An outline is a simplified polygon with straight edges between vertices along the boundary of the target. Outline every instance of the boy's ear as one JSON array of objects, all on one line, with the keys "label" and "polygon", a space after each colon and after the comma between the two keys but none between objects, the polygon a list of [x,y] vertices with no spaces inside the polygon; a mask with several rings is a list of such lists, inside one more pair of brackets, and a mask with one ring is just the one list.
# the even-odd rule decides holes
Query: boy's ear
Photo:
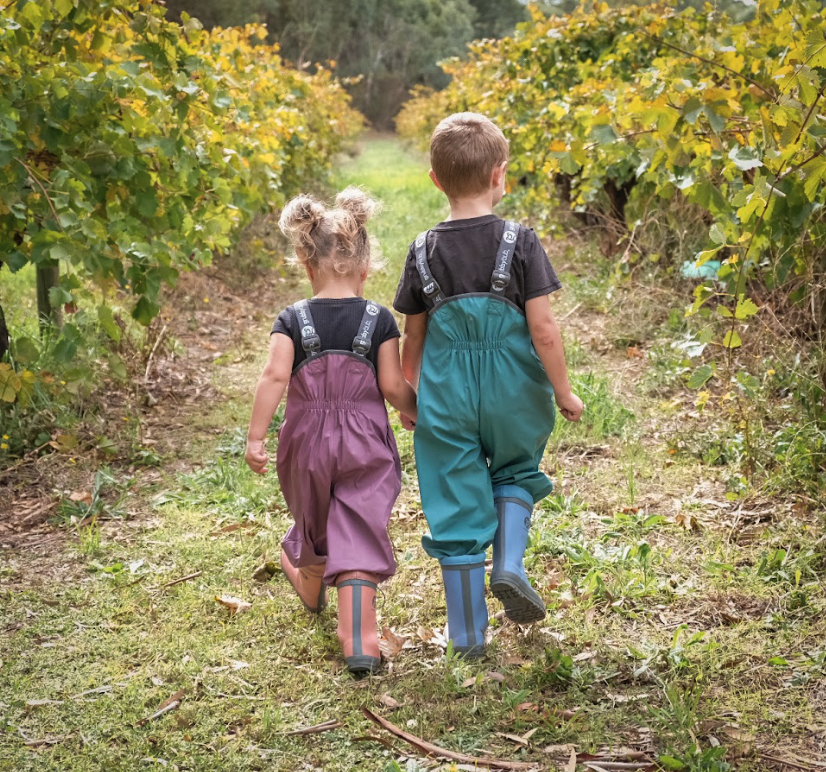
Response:
[{"label": "boy's ear", "polygon": [[440,191],[445,192],[442,186],[437,178],[433,169],[430,168],[429,175],[433,183]]},{"label": "boy's ear", "polygon": [[498,188],[501,184],[506,173],[508,162],[506,161],[501,164],[494,167],[491,176],[491,188]]}]

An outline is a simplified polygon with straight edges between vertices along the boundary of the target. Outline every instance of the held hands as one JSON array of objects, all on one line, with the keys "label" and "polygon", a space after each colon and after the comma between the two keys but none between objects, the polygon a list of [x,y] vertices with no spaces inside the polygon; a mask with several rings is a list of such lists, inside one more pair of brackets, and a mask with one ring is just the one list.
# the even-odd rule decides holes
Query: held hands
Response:
[{"label": "held hands", "polygon": [[246,462],[252,471],[258,474],[263,474],[267,472],[268,457],[265,448],[264,441],[257,441],[248,439],[245,457]]},{"label": "held hands", "polygon": [[405,430],[412,431],[415,429],[416,424],[415,420],[414,420],[405,414],[401,413],[399,414],[402,426]]},{"label": "held hands", "polygon": [[568,421],[577,422],[580,420],[584,409],[584,405],[581,399],[571,392],[565,394],[556,393],[556,403],[562,416]]}]

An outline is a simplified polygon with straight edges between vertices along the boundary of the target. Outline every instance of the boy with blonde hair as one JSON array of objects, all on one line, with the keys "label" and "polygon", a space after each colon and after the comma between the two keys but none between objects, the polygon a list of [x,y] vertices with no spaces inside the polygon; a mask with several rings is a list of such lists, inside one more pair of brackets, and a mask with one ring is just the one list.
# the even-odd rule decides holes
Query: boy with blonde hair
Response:
[{"label": "boy with blonde hair", "polygon": [[545,603],[528,582],[523,563],[533,505],[551,492],[552,484],[539,467],[555,419],[554,399],[565,419],[579,421],[584,405],[570,388],[561,337],[546,297],[561,286],[535,232],[492,214],[504,192],[509,145],[501,130],[482,114],[460,113],[445,118],[433,132],[430,149],[431,180],[448,197],[451,217],[419,236],[411,245],[393,306],[406,317],[401,367],[408,381],[418,385],[418,418],[414,442],[422,504],[431,531],[422,538],[425,552],[440,561],[446,596],[449,634],[454,650],[471,657],[483,655],[488,617],[484,591],[485,550],[493,543],[492,593],[504,603],[506,615],[517,623],[530,623],[545,617]]}]

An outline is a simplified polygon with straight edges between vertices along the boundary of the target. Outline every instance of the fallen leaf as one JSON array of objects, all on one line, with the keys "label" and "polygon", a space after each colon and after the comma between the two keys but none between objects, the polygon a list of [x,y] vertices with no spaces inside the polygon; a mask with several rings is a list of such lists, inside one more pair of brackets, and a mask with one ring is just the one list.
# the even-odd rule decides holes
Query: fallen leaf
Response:
[{"label": "fallen leaf", "polygon": [[477,680],[478,679],[474,676],[475,677],[470,677],[468,678],[461,684],[462,688],[468,688],[475,685]]},{"label": "fallen leaf", "polygon": [[230,616],[247,612],[251,607],[251,603],[230,595],[224,595],[220,596],[215,596],[215,600],[230,610]]},{"label": "fallen leaf", "polygon": [[572,747],[570,753],[568,761],[565,767],[565,772],[576,772],[577,756],[575,747]]},{"label": "fallen leaf", "polygon": [[274,576],[277,571],[277,567],[274,561],[269,561],[256,568],[252,575],[253,580],[263,583],[269,581]]},{"label": "fallen leaf", "polygon": [[592,659],[598,654],[595,650],[587,650],[576,655],[572,658],[574,662],[580,662]]},{"label": "fallen leaf", "polygon": [[92,505],[92,496],[91,492],[87,491],[77,491],[70,494],[69,500],[73,502],[81,502],[88,505]]},{"label": "fallen leaf", "polygon": [[400,703],[389,694],[390,693],[385,692],[378,698],[380,703],[381,703],[392,710],[401,707],[401,703]]},{"label": "fallen leaf", "polygon": [[250,667],[249,666],[248,662],[230,659],[229,661],[231,664],[233,672],[234,671]]},{"label": "fallen leaf", "polygon": [[522,737],[516,735],[505,733],[499,732],[494,733],[498,736],[509,740],[524,747],[528,747],[529,743]]},{"label": "fallen leaf", "polygon": [[635,358],[644,359],[645,356],[643,351],[639,348],[634,346],[630,346],[626,348],[626,353],[628,358]]},{"label": "fallen leaf", "polygon": [[379,642],[379,648],[386,658],[391,659],[398,655],[402,650],[409,639],[406,637],[395,634],[390,627],[382,627],[382,636]]},{"label": "fallen leaf", "polygon": [[485,680],[491,680],[495,681],[499,683],[503,683],[505,679],[504,675],[496,671],[488,671],[485,675]]}]

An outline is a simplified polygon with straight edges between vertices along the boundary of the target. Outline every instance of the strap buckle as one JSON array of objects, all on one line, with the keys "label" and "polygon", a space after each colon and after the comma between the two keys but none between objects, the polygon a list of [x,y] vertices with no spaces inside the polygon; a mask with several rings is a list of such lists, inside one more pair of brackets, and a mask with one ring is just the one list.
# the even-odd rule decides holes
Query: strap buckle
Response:
[{"label": "strap buckle", "polygon": [[355,337],[352,348],[353,352],[360,356],[366,356],[371,349],[371,341],[359,337]]},{"label": "strap buckle", "polygon": [[439,286],[434,279],[429,282],[423,286],[423,293],[430,299],[434,296],[438,294],[440,290]]},{"label": "strap buckle", "polygon": [[321,338],[315,333],[302,338],[302,346],[305,352],[313,354],[321,352]]},{"label": "strap buckle", "polygon": [[497,270],[493,272],[492,277],[491,286],[493,291],[501,293],[506,289],[510,282],[511,278],[511,274]]}]

